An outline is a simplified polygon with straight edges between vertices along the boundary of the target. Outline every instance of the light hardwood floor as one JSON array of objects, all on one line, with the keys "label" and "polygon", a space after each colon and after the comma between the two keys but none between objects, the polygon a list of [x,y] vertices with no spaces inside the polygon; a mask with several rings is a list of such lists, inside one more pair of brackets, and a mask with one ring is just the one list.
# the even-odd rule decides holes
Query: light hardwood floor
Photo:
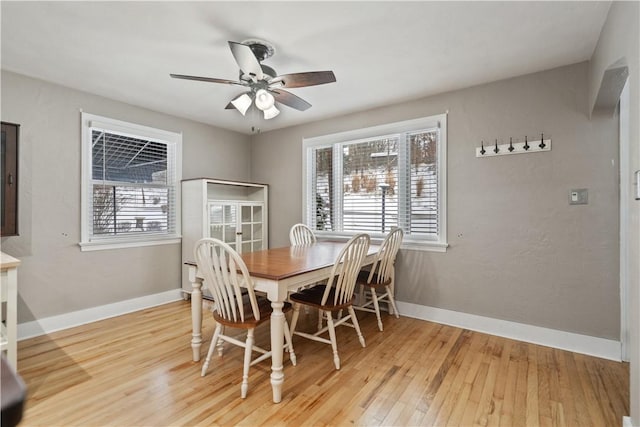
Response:
[{"label": "light hardwood floor", "polygon": [[[200,363],[191,362],[190,333],[190,304],[182,301],[19,342],[19,371],[29,388],[25,414],[21,426],[96,426],[297,425],[476,426],[622,426],[622,415],[628,415],[629,402],[628,365],[404,317],[384,317],[384,332],[378,331],[374,314],[357,312],[368,347],[362,349],[352,328],[338,327],[337,336],[342,365],[340,372],[334,369],[330,346],[297,337],[293,339],[299,366],[292,366],[285,353],[285,380],[282,403],[271,404],[270,361],[251,367],[247,399],[240,399],[242,349],[229,345],[222,359],[215,356],[206,377],[200,377]],[[213,330],[213,318],[206,312],[203,328],[206,349]],[[256,330],[257,343],[268,347],[268,324]],[[301,320],[309,329],[315,326],[315,314],[301,315]]]}]

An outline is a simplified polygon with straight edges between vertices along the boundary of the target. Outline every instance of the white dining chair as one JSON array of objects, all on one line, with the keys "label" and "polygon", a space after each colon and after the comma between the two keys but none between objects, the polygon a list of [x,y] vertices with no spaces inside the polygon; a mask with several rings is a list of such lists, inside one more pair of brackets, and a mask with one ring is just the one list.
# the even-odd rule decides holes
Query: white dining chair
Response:
[{"label": "white dining chair", "polygon": [[[303,246],[311,244],[316,243],[317,239],[311,228],[304,224],[299,223],[292,226],[289,234],[290,242],[291,246]],[[318,320],[318,330],[322,329],[322,315],[319,311]],[[309,307],[305,307],[305,313],[308,314],[309,312]],[[309,285],[314,286],[315,284]]]},{"label": "white dining chair", "polygon": [[[219,240],[210,238],[204,238],[196,242],[194,253],[198,268],[204,279],[204,284],[211,293],[214,300],[213,315],[216,325],[207,356],[202,367],[201,376],[205,376],[215,347],[217,346],[221,357],[223,349],[223,342],[227,342],[244,348],[244,363],[241,390],[241,397],[246,398],[248,387],[248,375],[250,366],[271,357],[271,352],[255,345],[254,340],[254,331],[257,326],[270,320],[272,310],[270,301],[266,298],[255,294],[254,285],[243,259],[229,245]],[[296,359],[292,344],[291,335],[285,318],[285,334],[286,344],[292,364],[296,366]],[[225,334],[225,327],[244,329],[248,332],[244,342],[239,340],[234,336]],[[291,304],[285,303],[283,309],[285,313],[291,310]],[[262,354],[252,361],[252,351]]]},{"label": "white dining chair", "polygon": [[396,257],[403,239],[403,231],[399,228],[395,228],[387,235],[382,243],[374,261],[371,267],[362,270],[359,274],[357,280],[360,290],[360,294],[358,300],[358,304],[353,307],[357,310],[372,312],[376,313],[379,330],[383,332],[383,325],[381,320],[380,305],[381,302],[387,303],[389,313],[394,314],[397,319],[399,315],[395,302],[392,284],[395,272],[394,266]]},{"label": "white dining chair", "polygon": [[289,236],[291,245],[294,246],[306,245],[316,243],[317,240],[315,235],[311,229],[306,224],[299,223],[292,226],[290,230]]},{"label": "white dining chair", "polygon": [[[296,335],[316,341],[332,345],[334,363],[336,368],[340,370],[340,361],[338,353],[335,327],[345,324],[355,329],[362,347],[365,347],[365,340],[361,332],[356,315],[353,308],[354,294],[357,277],[368,251],[370,240],[368,234],[358,234],[349,240],[336,259],[328,281],[324,283],[300,291],[290,295],[290,299],[294,304],[294,310],[291,323],[291,336]],[[326,318],[328,325],[312,334],[295,330],[301,305],[314,307],[319,309],[321,318]],[[342,311],[347,310],[349,314],[334,319],[333,313]],[[329,339],[320,336],[327,332],[329,333]]]}]

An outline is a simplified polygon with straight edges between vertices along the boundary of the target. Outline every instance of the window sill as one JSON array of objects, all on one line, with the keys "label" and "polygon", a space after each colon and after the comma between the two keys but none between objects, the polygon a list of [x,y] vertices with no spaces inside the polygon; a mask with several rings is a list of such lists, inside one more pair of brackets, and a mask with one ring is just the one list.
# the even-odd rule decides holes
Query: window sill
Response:
[{"label": "window sill", "polygon": [[80,242],[79,244],[81,251],[93,251],[102,250],[119,249],[150,246],[173,244],[177,244],[181,243],[181,238],[173,236],[165,238],[157,239],[133,240],[106,240],[87,242]]},{"label": "window sill", "polygon": [[[436,252],[440,252],[442,253],[447,252],[448,243],[432,241],[425,241],[427,240],[420,241],[405,239],[401,245],[401,249],[417,251]],[[318,240],[333,241],[342,241],[346,242],[352,237],[341,234],[332,234],[328,233],[318,234],[317,235]],[[382,243],[385,237],[371,237],[371,243],[378,245]]]},{"label": "window sill", "polygon": [[424,242],[408,241],[404,241],[401,246],[401,249],[411,250],[415,251],[438,252],[443,253],[447,252],[448,243],[434,242]]}]

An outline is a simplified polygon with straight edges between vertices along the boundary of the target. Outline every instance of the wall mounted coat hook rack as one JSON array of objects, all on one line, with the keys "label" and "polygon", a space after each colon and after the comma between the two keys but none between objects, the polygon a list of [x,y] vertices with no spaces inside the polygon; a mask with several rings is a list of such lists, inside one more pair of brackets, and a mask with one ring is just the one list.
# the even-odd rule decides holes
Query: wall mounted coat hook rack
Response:
[{"label": "wall mounted coat hook rack", "polygon": [[530,153],[549,151],[551,151],[551,138],[547,136],[546,140],[543,132],[539,140],[529,141],[526,135],[523,142],[514,142],[513,137],[509,137],[509,143],[503,144],[498,144],[498,139],[495,139],[494,147],[488,151],[485,149],[483,139],[481,142],[481,146],[476,148],[476,157],[490,157],[504,155]]}]

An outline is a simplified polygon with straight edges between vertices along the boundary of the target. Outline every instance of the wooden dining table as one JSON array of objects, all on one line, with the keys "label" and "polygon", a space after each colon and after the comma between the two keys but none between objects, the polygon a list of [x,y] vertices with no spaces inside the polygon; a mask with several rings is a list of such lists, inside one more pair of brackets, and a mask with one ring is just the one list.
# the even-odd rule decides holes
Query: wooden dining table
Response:
[{"label": "wooden dining table", "polygon": [[[284,381],[283,363],[284,331],[285,318],[282,309],[288,293],[317,282],[328,279],[336,259],[346,242],[321,241],[310,245],[283,247],[241,254],[254,283],[254,290],[266,293],[273,309],[270,320],[270,331],[272,358],[272,367],[271,380],[274,404],[282,400],[282,388]],[[189,279],[193,287],[191,295],[192,325],[192,337],[191,344],[194,361],[199,361],[202,342],[202,277],[195,263],[188,261]],[[363,265],[372,264],[379,248],[377,245],[371,245]]]}]

